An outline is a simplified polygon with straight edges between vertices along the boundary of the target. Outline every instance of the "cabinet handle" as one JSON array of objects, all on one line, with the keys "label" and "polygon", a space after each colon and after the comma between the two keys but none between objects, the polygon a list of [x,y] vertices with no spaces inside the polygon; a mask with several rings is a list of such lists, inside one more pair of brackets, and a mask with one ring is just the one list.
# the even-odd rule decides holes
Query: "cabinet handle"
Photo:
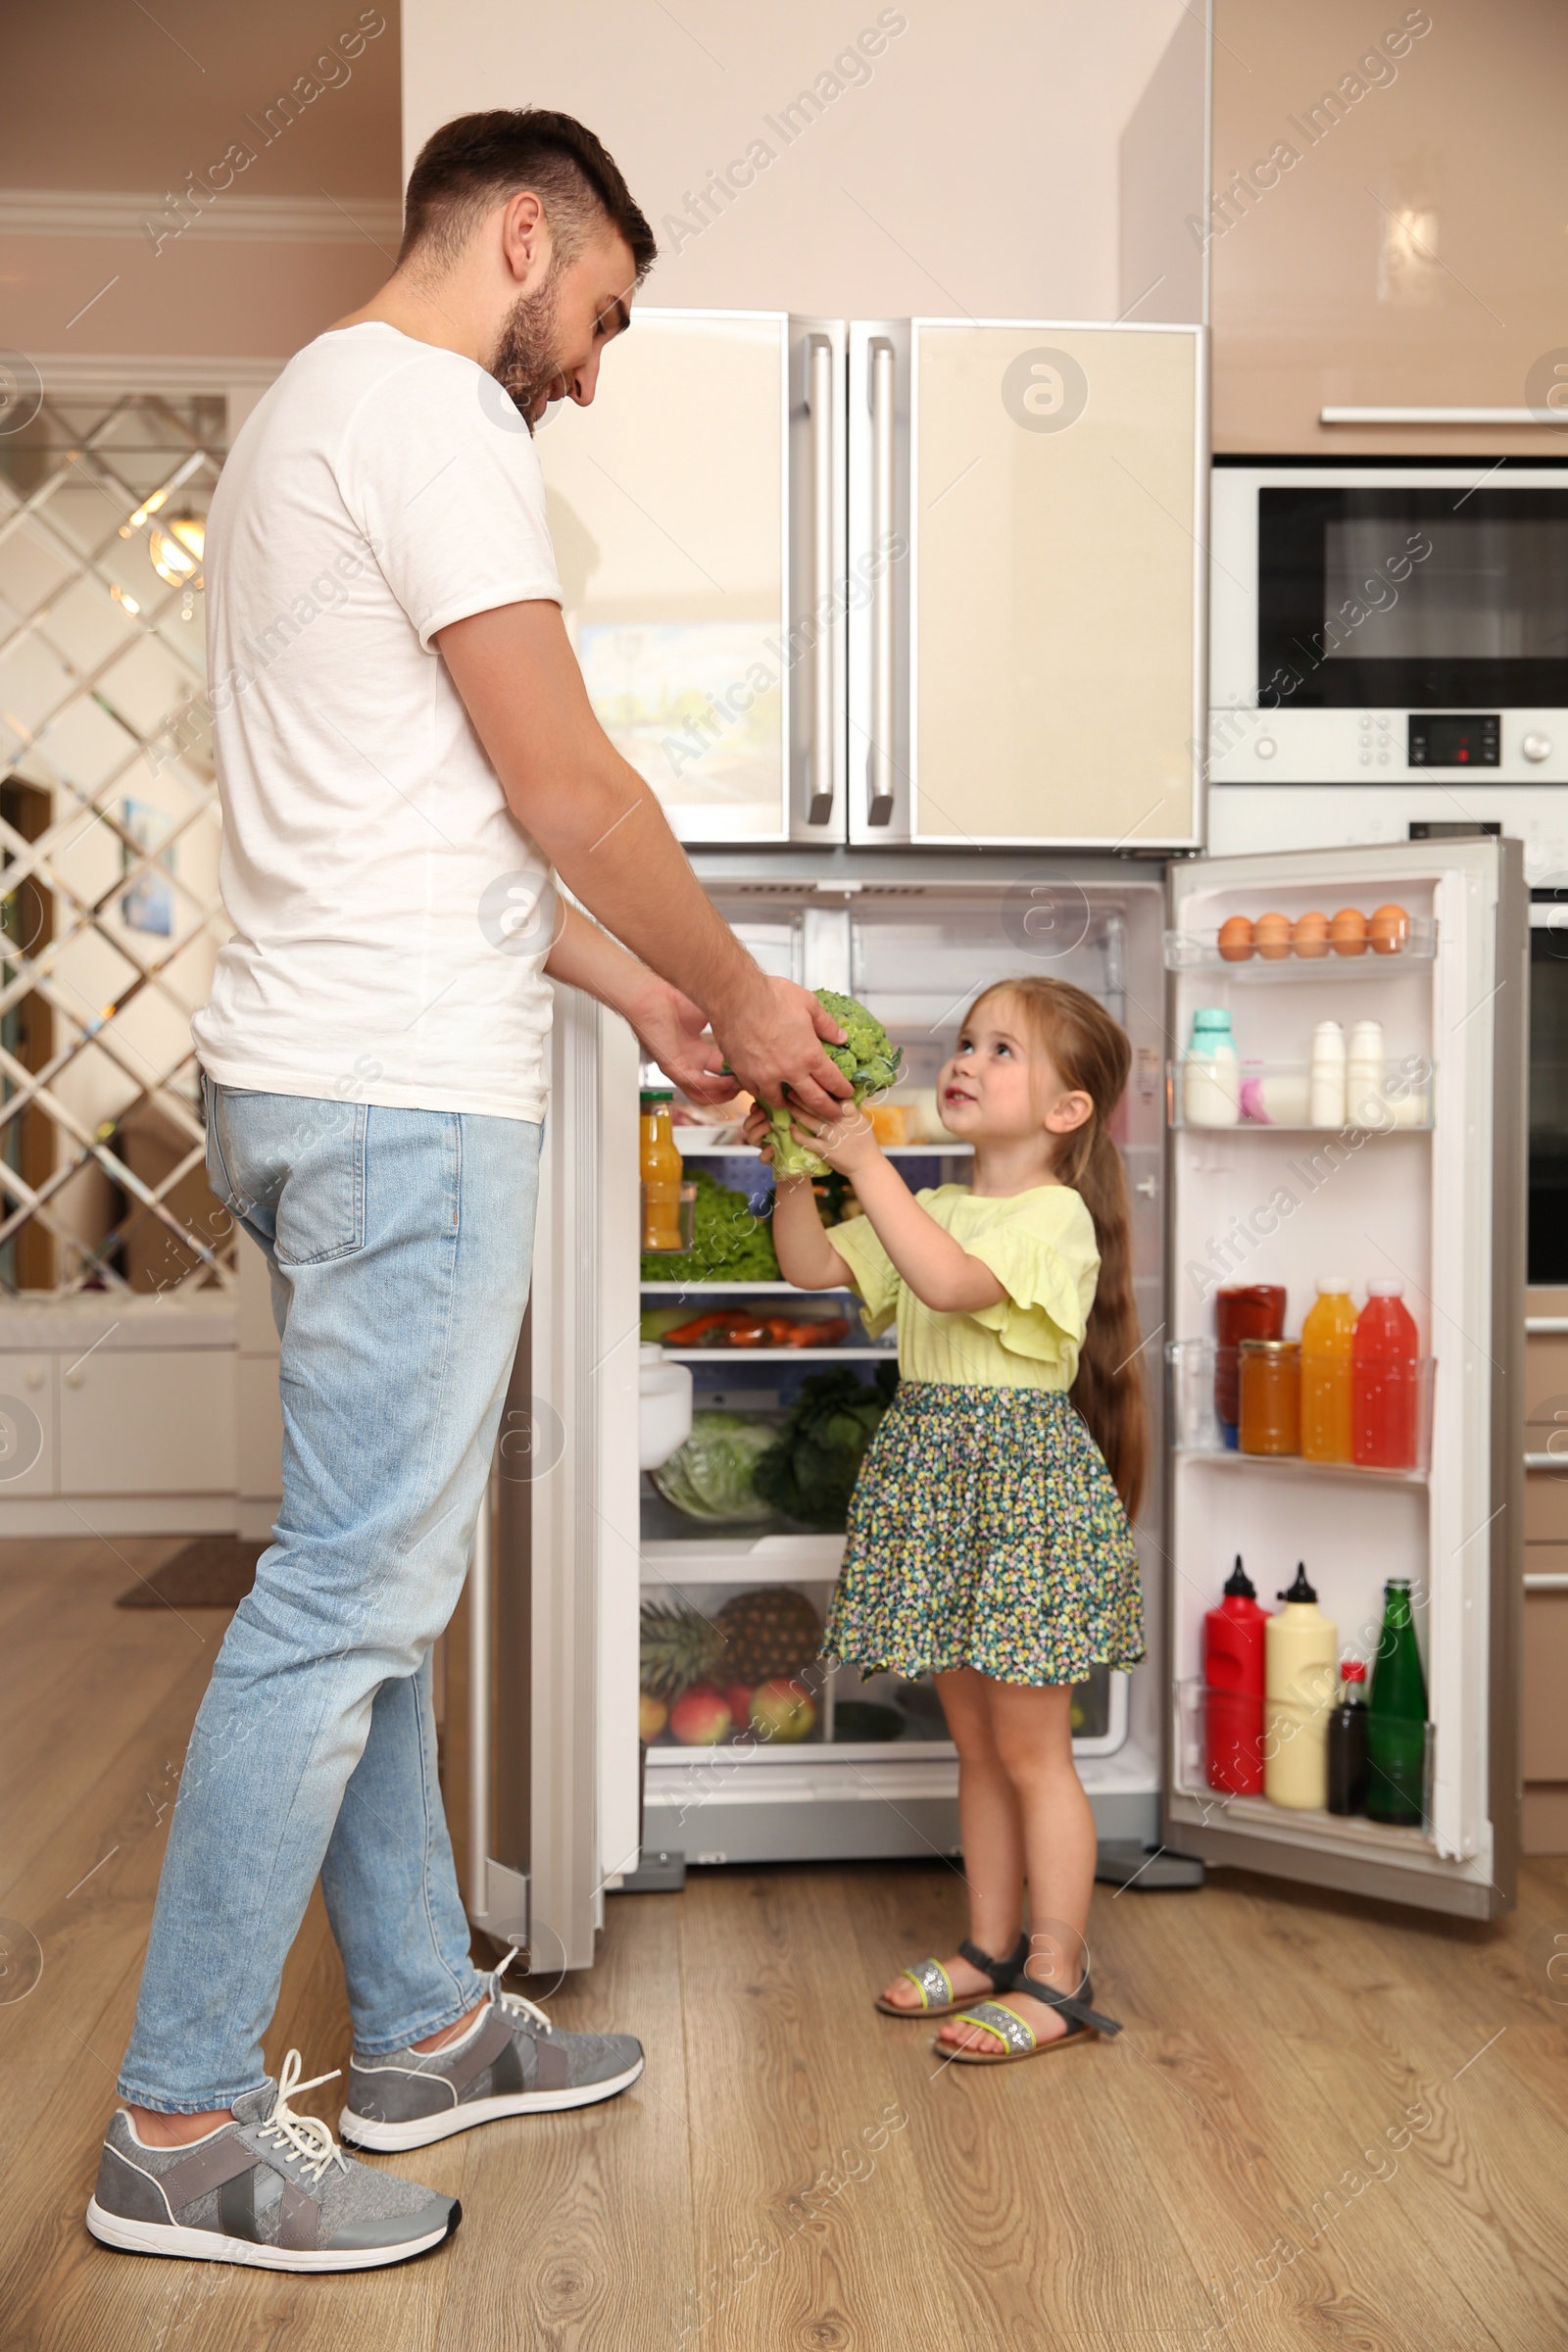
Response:
[{"label": "cabinet handle", "polygon": [[1541,425],[1549,421],[1529,407],[1456,406],[1324,406],[1320,411],[1320,422],[1325,425]]},{"label": "cabinet handle", "polygon": [[871,419],[872,558],[875,565],[871,618],[870,745],[867,757],[867,823],[880,826],[890,823],[894,812],[893,706],[894,641],[894,580],[884,553],[892,530],[895,497],[895,356],[892,342],[878,337],[871,342],[868,396]]},{"label": "cabinet handle", "polygon": [[833,559],[833,348],[827,337],[810,337],[808,347],[808,406],[810,428],[811,506],[811,587],[817,630],[812,656],[808,822],[825,826],[833,817],[835,795],[834,729],[834,650],[837,626],[820,618],[834,607]]},{"label": "cabinet handle", "polygon": [[1568,1592],[1568,1573],[1550,1572],[1534,1572],[1525,1574],[1523,1581],[1525,1592]]},{"label": "cabinet handle", "polygon": [[78,1389],[85,1385],[86,1377],[85,1371],[77,1365],[72,1365],[64,1374],[65,1385],[74,1389]]},{"label": "cabinet handle", "polygon": [[1152,1175],[1138,1181],[1133,1188],[1136,1193],[1151,1200],[1155,1199],[1157,1192],[1157,1181]]}]

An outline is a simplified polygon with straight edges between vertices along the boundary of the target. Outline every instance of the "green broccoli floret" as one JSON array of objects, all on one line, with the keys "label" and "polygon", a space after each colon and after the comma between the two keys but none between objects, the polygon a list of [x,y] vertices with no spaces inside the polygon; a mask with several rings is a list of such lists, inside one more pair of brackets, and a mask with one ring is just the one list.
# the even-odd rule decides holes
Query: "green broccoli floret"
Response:
[{"label": "green broccoli floret", "polygon": [[[823,1051],[852,1085],[854,1102],[860,1103],[868,1095],[888,1089],[895,1081],[902,1061],[902,1049],[893,1047],[881,1022],[855,999],[831,990],[817,990],[817,1000],[847,1034],[842,1046],[823,1040]],[[828,1173],[827,1162],[792,1136],[790,1110],[768,1104],[775,1175],[819,1177]]]}]

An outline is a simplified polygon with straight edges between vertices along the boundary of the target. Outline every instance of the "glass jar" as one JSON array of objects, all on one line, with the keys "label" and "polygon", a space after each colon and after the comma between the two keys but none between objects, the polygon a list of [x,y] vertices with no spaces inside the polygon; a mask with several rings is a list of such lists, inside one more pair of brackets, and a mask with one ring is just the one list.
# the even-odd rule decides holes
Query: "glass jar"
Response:
[{"label": "glass jar", "polygon": [[1298,1454],[1300,1443],[1300,1342],[1243,1338],[1240,1344],[1240,1401],[1239,1449],[1246,1454],[1278,1456]]}]

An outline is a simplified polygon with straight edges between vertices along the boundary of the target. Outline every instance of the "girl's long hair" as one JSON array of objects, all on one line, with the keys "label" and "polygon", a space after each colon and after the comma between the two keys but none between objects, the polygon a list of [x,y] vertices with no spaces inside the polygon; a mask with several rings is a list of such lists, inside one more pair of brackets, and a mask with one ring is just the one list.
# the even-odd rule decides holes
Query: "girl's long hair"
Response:
[{"label": "girl's long hair", "polygon": [[1014,1001],[1068,1090],[1087,1093],[1095,1108],[1083,1126],[1054,1139],[1053,1173],[1082,1197],[1093,1220],[1101,1261],[1098,1288],[1070,1396],[1102,1453],[1130,1520],[1139,1512],[1148,1474],[1150,1435],[1141,1354],[1141,1337],[1132,1282],[1129,1200],[1123,1161],[1107,1128],[1125,1090],[1132,1056],[1128,1035],[1092,996],[1069,982],[1046,976],[1027,975],[993,984],[969,1006],[968,1021],[989,998],[1005,995]]}]

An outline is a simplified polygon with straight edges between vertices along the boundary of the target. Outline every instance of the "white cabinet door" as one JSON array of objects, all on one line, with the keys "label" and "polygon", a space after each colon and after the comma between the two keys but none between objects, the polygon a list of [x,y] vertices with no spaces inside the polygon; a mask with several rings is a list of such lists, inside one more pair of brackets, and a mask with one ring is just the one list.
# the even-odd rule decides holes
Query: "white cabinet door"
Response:
[{"label": "white cabinet door", "polygon": [[100,1347],[86,1358],[62,1369],[60,1396],[60,1489],[64,1494],[232,1494],[235,1488],[235,1411],[234,1355],[228,1349],[111,1349]]},{"label": "white cabinet door", "polygon": [[55,1363],[49,1354],[0,1354],[0,1497],[50,1495],[57,1492],[57,1447]]},{"label": "white cabinet door", "polygon": [[[596,712],[618,749],[654,789],[681,839],[693,843],[780,842],[792,834],[792,785],[816,796],[813,778],[791,775],[791,697],[809,703],[812,659],[791,662],[790,420],[792,402],[791,321],[785,314],[639,310],[629,332],[607,352],[593,405],[555,407],[538,439],[567,624]],[[842,516],[842,480],[823,479],[823,496]]]},{"label": "white cabinet door", "polygon": [[852,574],[890,553],[856,616],[850,733],[851,821],[857,838],[971,846],[1156,848],[1197,844],[1203,723],[1206,463],[1203,332],[1198,327],[918,319],[885,328],[856,324],[851,337]]}]

